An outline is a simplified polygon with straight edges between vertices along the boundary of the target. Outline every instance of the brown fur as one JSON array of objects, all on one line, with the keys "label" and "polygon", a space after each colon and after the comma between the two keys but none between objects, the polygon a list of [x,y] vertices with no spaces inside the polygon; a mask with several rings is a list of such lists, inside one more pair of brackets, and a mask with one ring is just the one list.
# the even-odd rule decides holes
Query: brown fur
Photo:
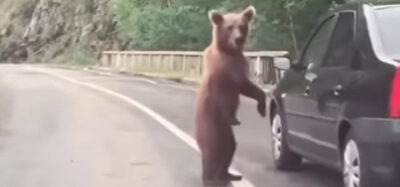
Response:
[{"label": "brown fur", "polygon": [[210,17],[213,23],[213,40],[210,46],[205,50],[204,59],[204,69],[202,85],[198,96],[196,116],[195,122],[196,138],[202,154],[203,172],[203,181],[229,181],[228,172],[236,147],[234,135],[230,120],[234,115],[239,104],[239,95],[242,94],[258,101],[258,110],[261,115],[265,117],[265,93],[251,82],[247,76],[247,62],[242,50],[246,40],[251,21],[255,13],[254,8],[250,7],[240,13],[232,13],[223,15],[214,12],[210,13]]}]

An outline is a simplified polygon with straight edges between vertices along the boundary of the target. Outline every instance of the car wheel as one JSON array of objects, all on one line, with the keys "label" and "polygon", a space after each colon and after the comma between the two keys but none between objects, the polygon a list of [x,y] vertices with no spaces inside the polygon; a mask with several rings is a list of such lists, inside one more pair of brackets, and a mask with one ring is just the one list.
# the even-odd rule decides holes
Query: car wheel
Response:
[{"label": "car wheel", "polygon": [[287,135],[286,130],[283,125],[283,122],[281,116],[277,113],[275,112],[272,122],[271,130],[272,134],[271,136],[272,140],[272,150],[274,162],[276,167],[281,170],[293,170],[299,168],[300,165],[302,160],[301,156],[291,151],[287,143]]},{"label": "car wheel", "polygon": [[363,163],[361,159],[362,155],[360,154],[362,153],[357,142],[353,139],[351,131],[346,139],[346,143],[345,143],[342,155],[343,162],[342,166],[343,174],[344,187],[364,187],[367,181],[364,181],[364,177],[368,174],[364,172],[363,167],[364,167]]}]

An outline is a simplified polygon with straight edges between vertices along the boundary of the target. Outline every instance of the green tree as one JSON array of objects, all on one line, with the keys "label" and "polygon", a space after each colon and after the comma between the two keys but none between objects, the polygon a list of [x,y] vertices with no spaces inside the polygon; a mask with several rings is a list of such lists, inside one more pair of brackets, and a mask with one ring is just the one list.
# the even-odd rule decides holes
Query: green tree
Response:
[{"label": "green tree", "polygon": [[254,23],[254,27],[249,46],[251,50],[279,50],[286,49],[297,53],[303,45],[318,21],[320,16],[326,12],[332,4],[367,2],[400,2],[400,0],[308,0],[223,0],[219,1],[215,0],[115,0],[116,17],[120,33],[126,40],[130,40],[132,45],[131,48],[141,50],[202,50],[209,44],[211,35],[211,25],[208,19],[207,14],[209,10],[214,9],[226,11],[232,11],[241,10],[250,5],[254,5],[257,9],[257,16]]},{"label": "green tree", "polygon": [[[132,40],[132,49],[149,50],[198,50],[204,46],[206,46],[210,39],[209,31],[210,29],[206,12],[196,7],[185,5],[179,6],[175,8],[167,8],[162,5],[147,5],[138,7],[134,7],[133,3],[126,6],[125,1],[120,1],[123,3],[117,5],[117,11],[122,11],[117,17],[119,27],[123,37]],[[125,11],[127,7],[131,7],[128,14]],[[199,25],[203,25],[200,28]]]}]

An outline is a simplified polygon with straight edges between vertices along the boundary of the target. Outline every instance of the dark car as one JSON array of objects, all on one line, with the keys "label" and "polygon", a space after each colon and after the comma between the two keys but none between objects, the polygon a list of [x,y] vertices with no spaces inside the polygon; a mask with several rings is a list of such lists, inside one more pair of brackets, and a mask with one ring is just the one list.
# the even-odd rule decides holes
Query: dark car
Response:
[{"label": "dark car", "polygon": [[299,168],[303,157],[336,169],[343,173],[344,186],[349,187],[400,187],[400,41],[400,5],[383,5],[359,4],[342,7],[328,13],[315,30],[306,45],[299,59],[291,62],[290,67],[270,95],[268,105],[271,124],[273,151],[273,156],[277,169],[288,170]]}]

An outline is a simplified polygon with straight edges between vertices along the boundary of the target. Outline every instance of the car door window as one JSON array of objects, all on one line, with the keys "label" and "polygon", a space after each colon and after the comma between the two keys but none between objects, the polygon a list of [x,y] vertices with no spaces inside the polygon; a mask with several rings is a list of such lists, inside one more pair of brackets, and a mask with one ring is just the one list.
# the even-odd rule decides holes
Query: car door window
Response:
[{"label": "car door window", "polygon": [[303,66],[308,68],[309,69],[320,66],[322,62],[328,48],[331,36],[333,32],[335,25],[335,19],[334,15],[323,22],[307,46],[306,51],[305,51],[301,61]]},{"label": "car door window", "polygon": [[329,67],[336,66],[350,67],[352,58],[353,50],[352,51],[353,45],[352,47],[354,37],[355,27],[355,14],[352,12],[346,12],[340,14],[335,28],[332,37],[329,49],[326,55],[323,66]]}]

